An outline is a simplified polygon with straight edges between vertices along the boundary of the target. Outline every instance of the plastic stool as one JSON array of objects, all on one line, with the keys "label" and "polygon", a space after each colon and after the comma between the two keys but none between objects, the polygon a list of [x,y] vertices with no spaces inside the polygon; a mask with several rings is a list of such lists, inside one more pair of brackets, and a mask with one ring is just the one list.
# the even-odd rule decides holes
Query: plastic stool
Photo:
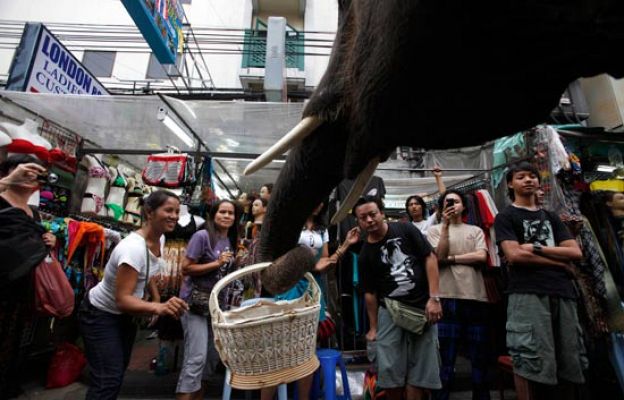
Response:
[{"label": "plastic stool", "polygon": [[[229,383],[230,382],[231,374],[229,369],[227,369],[224,381],[222,396],[222,400],[230,400],[231,396],[232,388]],[[287,400],[287,386],[288,385],[284,384],[279,385],[277,390],[278,400]]]},{"label": "plastic stool", "polygon": [[[311,399],[318,399],[320,390],[320,373],[323,373],[323,385],[324,399],[327,400],[341,399],[346,400],[351,400],[351,397],[346,369],[342,355],[340,351],[333,349],[317,349],[316,353],[320,363],[320,368],[315,372],[311,395]],[[336,396],[336,366],[340,366],[343,388],[343,396]]]}]

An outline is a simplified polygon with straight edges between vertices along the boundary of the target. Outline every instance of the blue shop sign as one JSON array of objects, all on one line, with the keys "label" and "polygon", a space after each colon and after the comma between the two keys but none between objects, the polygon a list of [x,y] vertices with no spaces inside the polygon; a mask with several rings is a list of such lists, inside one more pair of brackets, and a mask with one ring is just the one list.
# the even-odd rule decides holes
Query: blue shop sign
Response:
[{"label": "blue shop sign", "polygon": [[162,64],[175,64],[177,54],[182,52],[184,38],[182,30],[184,18],[184,11],[180,0],[121,0],[126,9],[154,53],[158,61]]}]

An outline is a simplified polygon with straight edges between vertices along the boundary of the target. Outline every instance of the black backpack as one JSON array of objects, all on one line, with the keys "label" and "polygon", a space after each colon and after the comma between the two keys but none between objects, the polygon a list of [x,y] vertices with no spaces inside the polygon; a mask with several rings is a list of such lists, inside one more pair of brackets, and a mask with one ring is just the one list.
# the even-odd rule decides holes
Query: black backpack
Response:
[{"label": "black backpack", "polygon": [[14,207],[11,207],[0,210],[0,289],[5,289],[21,278],[30,273],[32,269],[41,263],[48,253],[48,251],[42,239],[42,235],[46,232],[44,228],[37,223],[22,210]]}]

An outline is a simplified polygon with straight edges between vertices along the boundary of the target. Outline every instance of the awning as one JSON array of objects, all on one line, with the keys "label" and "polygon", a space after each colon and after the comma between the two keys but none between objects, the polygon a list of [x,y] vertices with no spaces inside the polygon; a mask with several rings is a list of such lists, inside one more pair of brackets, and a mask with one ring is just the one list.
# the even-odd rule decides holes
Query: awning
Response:
[{"label": "awning", "polygon": [[[0,109],[2,115],[17,118],[27,118],[42,117],[76,133],[87,141],[85,147],[128,151],[137,150],[160,151],[171,145],[188,152],[205,151],[214,153],[221,166],[215,166],[215,171],[232,193],[236,194],[238,188],[244,191],[258,191],[262,184],[275,181],[283,162],[273,162],[266,168],[248,177],[242,176],[242,171],[254,156],[266,150],[300,120],[304,103],[266,103],[262,102],[191,100],[184,101],[165,96],[96,96],[40,94],[9,91],[0,91]],[[392,204],[401,204],[409,194],[432,193],[436,191],[433,179],[417,172],[407,170],[413,165],[406,161],[395,160],[381,165],[376,174],[386,181],[387,199]],[[464,153],[457,149],[450,158],[440,158],[446,151],[428,152],[424,168],[431,168],[434,160],[444,159],[443,168],[489,168],[488,162],[478,148],[471,148]],[[170,130],[162,121],[164,115],[162,109],[190,135],[197,135],[203,146],[190,146]],[[465,179],[476,172],[459,172],[444,174],[447,185]],[[123,155],[122,157],[137,166],[144,166],[146,155]]]}]

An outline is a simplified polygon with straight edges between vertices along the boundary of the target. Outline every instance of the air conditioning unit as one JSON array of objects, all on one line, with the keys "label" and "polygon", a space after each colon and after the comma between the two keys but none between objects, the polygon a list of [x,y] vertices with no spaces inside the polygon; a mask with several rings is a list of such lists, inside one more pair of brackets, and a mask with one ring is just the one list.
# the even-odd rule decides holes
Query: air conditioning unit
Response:
[{"label": "air conditioning unit", "polygon": [[552,120],[557,124],[565,123],[580,124],[589,117],[589,107],[582,90],[580,81],[578,79],[570,83],[560,98],[558,106],[552,110],[551,115]]},{"label": "air conditioning unit", "polygon": [[624,79],[617,80],[606,74],[602,74],[593,77],[581,79],[581,86],[589,107],[590,114],[587,121],[589,127],[600,127],[609,132],[624,132]]}]

